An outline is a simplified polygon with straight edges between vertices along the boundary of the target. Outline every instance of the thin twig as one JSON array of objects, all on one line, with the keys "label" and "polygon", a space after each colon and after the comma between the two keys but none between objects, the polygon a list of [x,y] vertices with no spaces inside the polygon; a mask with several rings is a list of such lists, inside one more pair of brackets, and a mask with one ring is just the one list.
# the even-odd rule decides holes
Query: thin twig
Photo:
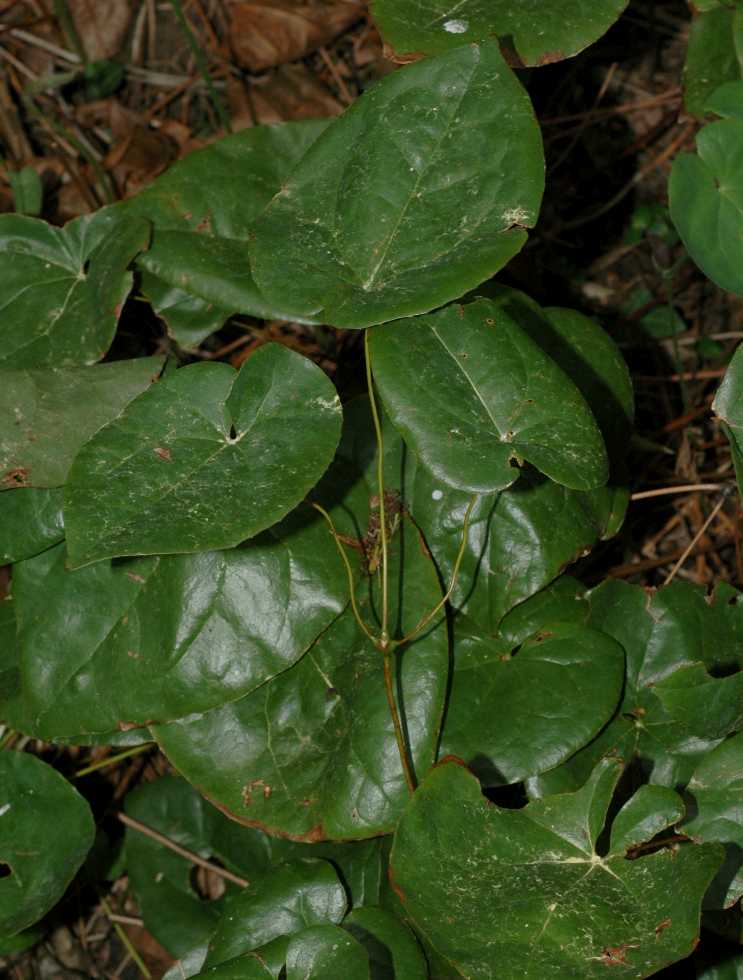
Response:
[{"label": "thin twig", "polygon": [[727,493],[724,493],[692,540],[682,554],[667,576],[663,584],[666,586],[671,582],[697,543],[704,534],[722,507],[727,498]]},{"label": "thin twig", "polygon": [[124,929],[120,923],[111,918],[112,914],[111,908],[105,898],[101,897],[99,901],[107,916],[111,921],[115,931],[130,956],[137,966],[141,973],[147,980],[151,980],[152,975]]},{"label": "thin twig", "polygon": [[314,502],[311,504],[324,518],[328,524],[336,544],[339,553],[344,563],[348,579],[350,600],[355,619],[369,640],[376,646],[378,645],[378,638],[373,635],[366,625],[361,616],[357,606],[355,595],[355,587],[353,577],[353,572],[347,555],[337,532],[330,514],[320,505]]},{"label": "thin twig", "polygon": [[74,773],[74,778],[80,778],[100,769],[113,765],[126,758],[150,750],[156,744],[152,742],[148,742],[141,745],[136,746],[115,755],[105,757],[97,762],[83,768]]},{"label": "thin twig", "polygon": [[249,881],[229,871],[204,859],[194,852],[176,843],[164,835],[123,812],[119,811],[115,814],[119,820],[127,826],[147,836],[186,859],[243,888],[249,886]]},{"label": "thin twig", "polygon": [[722,484],[712,483],[701,483],[697,484],[692,484],[667,487],[633,493],[630,499],[634,501],[644,499],[667,495],[689,493],[699,491],[717,491],[722,488]]}]

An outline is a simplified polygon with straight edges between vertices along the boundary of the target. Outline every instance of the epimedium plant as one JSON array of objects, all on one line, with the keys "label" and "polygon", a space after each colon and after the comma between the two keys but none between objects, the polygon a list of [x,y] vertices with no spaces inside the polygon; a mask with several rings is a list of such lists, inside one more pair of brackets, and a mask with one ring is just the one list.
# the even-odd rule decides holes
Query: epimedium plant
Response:
[{"label": "epimedium plant", "polygon": [[[614,343],[596,323],[575,311],[543,306],[490,280],[520,250],[537,218],[545,178],[541,139],[527,93],[503,57],[532,66],[575,53],[604,32],[625,3],[576,4],[570,19],[551,3],[536,21],[534,3],[376,3],[374,13],[389,45],[411,62],[371,88],[337,120],[254,128],[194,153],[133,198],[57,229],[26,215],[1,216],[3,327],[0,551],[12,570],[12,594],[0,604],[0,717],[9,730],[60,744],[158,745],[179,773],[136,788],[124,801],[125,847],[117,867],[127,870],[148,928],[181,962],[172,975],[229,978],[439,978],[648,977],[692,953],[703,910],[713,926],[743,894],[741,598],[724,583],[712,594],[680,582],[653,593],[612,580],[590,590],[562,573],[570,563],[620,528],[630,495],[624,457],[634,414],[629,373]],[[93,845],[95,826],[87,803],[64,778],[32,754],[0,752],[0,933],[8,949],[56,903]],[[363,330],[367,392],[344,403],[320,367],[284,346],[265,344],[241,366],[155,357],[105,361],[133,275],[181,352],[191,350],[235,312]],[[188,863],[141,831],[151,829],[226,868],[225,894],[206,902],[192,888]],[[716,403],[735,440],[742,425],[737,357]],[[493,804],[482,794],[521,783],[526,797],[520,810]]]}]

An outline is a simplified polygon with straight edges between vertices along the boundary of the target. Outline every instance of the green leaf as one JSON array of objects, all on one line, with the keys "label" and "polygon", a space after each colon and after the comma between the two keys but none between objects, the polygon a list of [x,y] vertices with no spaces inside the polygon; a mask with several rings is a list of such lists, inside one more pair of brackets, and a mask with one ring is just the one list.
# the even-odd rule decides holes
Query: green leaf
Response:
[{"label": "green leaf", "polygon": [[235,312],[267,318],[283,318],[285,307],[281,299],[275,304],[268,303],[255,285],[247,260],[247,243],[255,220],[314,141],[329,123],[325,119],[251,128],[218,141],[176,163],[137,196],[115,207],[127,218],[144,217],[154,225],[152,248],[138,258],[138,266],[144,273],[143,288],[165,320],[172,335],[187,347],[197,343],[194,322],[204,337]]},{"label": "green leaf", "polygon": [[65,492],[65,519],[70,567],[78,567],[103,558],[126,555],[184,553],[232,547],[277,522],[306,495],[330,463],[340,435],[342,413],[337,393],[326,375],[310,361],[280,345],[266,344],[245,362],[239,374],[226,363],[200,363],[177,371],[130,404],[118,418],[99,431],[82,449],[72,466]]},{"label": "green leaf", "polygon": [[573,626],[549,627],[524,643],[514,656],[510,646],[474,633],[458,620],[455,625],[453,677],[440,754],[459,756],[486,784],[510,783],[555,767],[595,737],[612,716],[620,700],[624,678],[624,653],[617,642],[597,631]]},{"label": "green leaf", "polygon": [[724,83],[740,80],[743,70],[743,9],[735,10],[726,5],[702,13],[693,19],[690,30],[683,77],[684,91],[684,106],[687,112],[703,118],[708,109],[707,102],[712,93]]},{"label": "green leaf", "polygon": [[696,840],[705,841],[719,841],[727,846],[728,856],[726,880],[722,882],[716,897],[720,907],[729,907],[743,895],[743,868],[740,860],[743,849],[743,733],[738,733],[724,741],[702,759],[686,788],[694,802],[694,808],[682,830]]},{"label": "green leaf", "polygon": [[494,274],[520,250],[537,215],[543,189],[544,167],[540,135],[527,94],[505,64],[495,41],[459,48],[438,58],[408,66],[375,84],[323,133],[310,149],[257,222],[250,252],[253,276],[268,301],[288,307],[294,314],[316,317],[336,326],[358,328],[428,311],[450,301]]},{"label": "green leaf", "polygon": [[[608,517],[602,504],[595,501],[594,492],[583,493],[560,486],[526,467],[516,483],[500,493],[479,498],[473,509],[464,557],[452,598],[452,606],[464,612],[486,633],[495,633],[502,618],[508,611],[556,578],[566,566],[586,554],[606,534]],[[449,582],[461,540],[465,511],[470,498],[467,494],[444,487],[413,460],[411,455],[406,483],[413,517],[422,529],[444,580]]]},{"label": "green leaf", "polygon": [[338,926],[330,925],[318,925],[302,932],[293,937],[287,951],[286,980],[304,980],[311,977],[343,977],[349,980],[370,980],[368,957],[362,945],[347,932]]},{"label": "green leaf", "polygon": [[118,415],[131,400],[146,390],[162,368],[163,358],[152,357],[82,368],[23,370],[0,370],[0,416],[9,421],[0,432],[0,486],[4,488],[31,487],[52,488],[64,485],[72,461],[82,445],[100,428]]},{"label": "green leaf", "polygon": [[520,810],[501,809],[484,799],[476,779],[460,765],[447,763],[434,770],[416,792],[397,829],[390,865],[396,891],[416,926],[465,978],[491,980],[494,962],[502,975],[538,980],[551,976],[569,976],[578,980],[603,977],[645,977],[689,954],[698,939],[700,900],[722,857],[719,845],[687,845],[676,852],[665,849],[633,861],[617,855],[600,856],[595,847],[622,764],[602,762],[582,791],[535,801]]},{"label": "green leaf", "polygon": [[738,80],[725,83],[713,91],[707,100],[705,107],[707,112],[716,114],[724,118],[731,118],[743,120],[743,80]]},{"label": "green leaf", "polygon": [[711,952],[700,952],[695,957],[695,963],[697,967],[696,980],[743,980],[743,951],[738,951],[738,947],[728,944],[725,948],[720,948],[721,944],[717,941]]},{"label": "green leaf", "polygon": [[15,604],[11,596],[6,596],[0,603],[0,722],[12,729],[29,735],[34,734],[34,727],[22,693],[16,634]]},{"label": "green leaf", "polygon": [[616,855],[626,854],[631,848],[650,840],[662,831],[681,821],[685,814],[685,808],[682,800],[677,793],[666,787],[651,785],[642,785],[624,805],[614,819],[611,831],[610,853]]},{"label": "green leaf", "polygon": [[[265,871],[270,861],[270,843],[264,835],[230,821],[194,791],[186,781],[174,776],[165,776],[153,782],[143,784],[125,797],[126,814],[164,835],[173,842],[208,859],[215,858],[233,872],[243,876]],[[201,898],[191,884],[192,865],[188,860],[131,827],[127,827],[125,842],[125,867],[146,927],[165,948],[175,956],[182,956],[195,946],[208,940],[216,926],[225,903],[225,898],[208,901]],[[239,894],[240,888],[227,880],[225,895]]]},{"label": "green leaf", "polygon": [[347,907],[346,895],[334,869],[328,862],[307,858],[273,868],[263,874],[254,875],[246,889],[230,899],[210,941],[205,967],[218,965],[244,953],[260,949],[279,939],[292,936],[311,926],[341,923]]},{"label": "green leaf", "polygon": [[372,14],[386,43],[391,47],[396,60],[406,61],[447,51],[458,46],[481,41],[498,35],[510,62],[520,67],[550,64],[575,55],[604,34],[625,9],[628,0],[573,0],[568,17],[560,0],[473,0],[372,0]]},{"label": "green leaf", "polygon": [[[71,682],[71,692],[76,692],[75,675],[90,653],[106,640],[116,623],[126,615],[156,564],[152,558],[113,565],[109,562],[99,563],[80,573],[65,572],[65,546],[61,544],[14,566],[13,589],[17,623],[17,640],[24,699],[35,731],[48,737],[80,734],[86,731],[85,720],[65,713],[65,687]],[[99,701],[108,721],[108,691],[103,699],[97,687],[95,692],[86,691],[88,700]],[[62,720],[54,716],[55,700],[61,695]],[[110,723],[101,725],[98,731],[106,732],[117,726]],[[52,712],[52,725],[47,725],[46,712]],[[52,648],[55,656],[48,656]],[[111,679],[107,672],[106,683]]]},{"label": "green leaf", "polygon": [[432,315],[380,326],[370,334],[374,376],[390,417],[412,450],[437,478],[454,487],[481,494],[507,487],[518,478],[518,470],[511,461],[527,460],[556,482],[582,491],[603,485],[608,477],[608,464],[602,436],[585,400],[566,374],[541,350],[509,315],[489,300],[481,299],[466,306],[454,305]]},{"label": "green leaf", "polygon": [[743,494],[743,465],[741,465],[741,444],[743,444],[743,347],[739,347],[734,353],[721,384],[712,403],[712,409],[723,422],[723,428],[731,446],[739,492]]},{"label": "green leaf", "polygon": [[537,793],[580,785],[599,758],[615,749],[628,762],[636,755],[653,784],[670,787],[685,786],[702,757],[743,722],[743,661],[741,639],[743,608],[740,595],[728,587],[718,588],[712,597],[689,583],[676,582],[654,593],[611,579],[586,595],[590,613],[587,625],[609,634],[623,646],[628,661],[624,694],[617,717],[598,739],[543,779]]},{"label": "green leaf", "polygon": [[147,247],[150,235],[149,223],[141,219],[117,223],[107,211],[75,219],[61,230],[35,218],[13,214],[0,215],[0,252],[5,258],[0,279],[0,305],[4,317],[0,366],[18,368],[62,367],[95,363],[105,355],[112,341],[121,309],[132,285],[132,274],[126,270],[137,254]]},{"label": "green leaf", "polygon": [[707,276],[720,286],[743,296],[743,120],[725,119],[706,126],[696,135],[697,154],[680,154],[674,161],[669,184],[669,196],[671,216],[682,240],[692,258]]},{"label": "green leaf", "polygon": [[[238,957],[218,966],[196,974],[197,977],[211,978],[211,980],[271,980],[274,976],[264,964],[258,954],[249,954],[246,956]],[[177,970],[173,975],[173,980],[182,980],[183,973]],[[165,977],[171,977],[169,972]],[[185,974],[189,976],[193,974]]]},{"label": "green leaf", "polygon": [[[71,572],[65,568],[63,545],[15,566],[14,583],[20,630],[19,643],[28,700],[33,704],[37,730],[46,737],[74,736],[169,720],[237,700],[296,662],[347,604],[347,581],[333,542],[321,520],[313,514],[298,513],[239,549],[125,562],[101,562]],[[49,649],[53,646],[56,655],[49,664]]]},{"label": "green leaf", "polygon": [[12,492],[0,494],[0,565],[13,563],[33,556],[59,542],[64,536],[62,509],[62,489],[17,489]]},{"label": "green leaf", "polygon": [[[235,820],[293,839],[309,841],[358,839],[391,832],[408,795],[399,758],[384,687],[382,655],[361,632],[350,609],[335,621],[298,663],[241,700],[201,715],[154,727],[152,732],[175,767]],[[446,623],[442,618],[419,637],[396,653],[393,664],[397,693],[416,772],[421,777],[434,761],[446,692],[448,665]],[[442,595],[430,557],[412,524],[405,519],[390,544],[390,620],[402,634],[411,631]],[[373,624],[380,597],[365,578],[359,582],[357,603],[366,622]],[[214,745],[221,746],[217,758],[211,750]]]},{"label": "green leaf", "polygon": [[227,319],[233,314],[233,310],[202,299],[178,287],[172,286],[153,274],[143,269],[140,274],[140,288],[150,302],[156,312],[165,322],[169,336],[185,349],[197,348],[205,338],[220,328]]},{"label": "green leaf", "polygon": [[428,980],[428,971],[425,957],[412,932],[392,913],[382,908],[364,907],[353,910],[343,921],[343,926],[366,950],[370,960],[372,980]]},{"label": "green leaf", "polygon": [[0,936],[13,935],[33,924],[56,904],[79,868],[93,843],[95,827],[88,804],[59,773],[31,754],[8,750],[0,752],[0,867],[6,864],[8,873],[0,878]]},{"label": "green leaf", "polygon": [[621,526],[629,499],[629,480],[626,461],[634,414],[634,395],[629,370],[616,343],[594,320],[574,310],[552,307],[542,309],[526,295],[515,290],[496,287],[495,300],[565,373],[580,391],[598,423],[608,453],[610,469],[608,484],[591,492],[590,505],[604,524],[603,537],[611,537]]}]

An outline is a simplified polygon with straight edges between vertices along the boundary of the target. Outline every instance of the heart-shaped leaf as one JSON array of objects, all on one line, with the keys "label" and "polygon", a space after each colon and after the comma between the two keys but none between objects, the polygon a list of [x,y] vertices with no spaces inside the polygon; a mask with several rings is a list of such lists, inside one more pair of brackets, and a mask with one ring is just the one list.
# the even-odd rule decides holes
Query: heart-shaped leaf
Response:
[{"label": "heart-shaped leaf", "polygon": [[603,439],[589,407],[567,375],[544,353],[506,312],[491,301],[482,299],[466,306],[454,305],[431,315],[381,326],[372,331],[370,343],[374,376],[391,419],[418,457],[438,479],[456,488],[484,494],[511,485],[519,474],[511,461],[525,459],[555,482],[583,491],[603,485],[608,478],[608,463]]},{"label": "heart-shaped leaf", "polygon": [[583,627],[552,627],[536,635],[512,656],[510,646],[470,631],[458,618],[455,626],[453,678],[441,744],[441,754],[462,757],[483,782],[497,785],[512,782],[555,767],[592,739],[612,716],[621,698],[624,676],[624,654],[618,643],[606,635]]},{"label": "heart-shaped leaf", "polygon": [[674,161],[669,184],[669,200],[672,219],[690,255],[704,273],[721,287],[743,296],[743,136],[743,120],[726,119],[706,125],[696,136],[697,154],[680,154]]},{"label": "heart-shaped leaf", "polygon": [[[50,766],[29,753],[3,750],[0,754],[0,867],[5,873],[0,878],[0,936],[10,936],[36,922],[60,899],[93,843],[95,828],[89,805],[66,780]],[[44,846],[44,842],[54,842],[54,846]]]},{"label": "heart-shaped leaf", "polygon": [[528,97],[503,60],[495,41],[462,47],[440,57],[409,66],[376,83],[318,138],[257,222],[250,251],[252,270],[259,288],[269,303],[282,304],[298,315],[316,317],[337,326],[358,328],[428,311],[458,297],[498,271],[525,244],[527,227],[534,225],[542,196],[544,169],[541,140]]},{"label": "heart-shaped leaf", "polygon": [[503,976],[518,975],[526,980],[541,980],[549,976],[568,976],[581,980],[607,976],[646,977],[689,954],[697,942],[701,899],[722,858],[720,845],[687,845],[676,851],[664,850],[630,861],[621,853],[597,854],[596,845],[622,764],[609,760],[601,764],[581,791],[534,801],[522,810],[501,809],[483,798],[477,780],[462,766],[450,762],[435,769],[416,792],[396,831],[390,867],[397,893],[416,926],[467,980],[491,980],[494,964]]},{"label": "heart-shaped leaf", "polygon": [[132,275],[127,269],[136,255],[148,246],[151,228],[145,220],[117,221],[108,211],[76,219],[60,230],[38,219],[16,214],[0,215],[0,252],[6,256],[0,279],[0,307],[3,311],[2,343],[0,353],[0,367],[18,369],[92,364],[104,357],[113,338],[121,309],[132,284]]},{"label": "heart-shaped leaf", "polygon": [[153,224],[152,247],[138,258],[138,266],[143,272],[142,288],[166,323],[171,334],[184,347],[196,345],[235,312],[266,318],[283,318],[284,303],[269,304],[255,285],[247,260],[247,246],[252,224],[311,145],[328,124],[328,120],[313,120],[270,126],[255,126],[217,141],[179,161],[135,197],[115,207],[127,220],[143,217]]},{"label": "heart-shaped leaf", "polygon": [[55,488],[65,483],[70,465],[82,445],[101,427],[116,417],[131,400],[146,390],[162,369],[163,358],[154,357],[79,368],[0,371],[0,416],[12,422],[0,430],[0,487],[4,489],[22,487]]},{"label": "heart-shaped leaf", "polygon": [[62,489],[17,489],[12,492],[0,494],[0,565],[13,563],[33,556],[59,542],[64,536],[62,509]]},{"label": "heart-shaped leaf", "polygon": [[[115,563],[101,562],[70,572],[65,567],[63,545],[15,566],[14,593],[18,610],[20,651],[27,700],[33,706],[37,732],[52,738],[99,732],[177,718],[238,699],[295,663],[347,604],[347,581],[334,544],[318,516],[299,512],[243,547],[231,550]],[[50,643],[56,648],[53,667],[47,662]]]},{"label": "heart-shaped leaf", "polygon": [[305,496],[329,465],[340,435],[342,412],[336,390],[321,370],[310,361],[280,345],[266,344],[245,362],[239,374],[224,363],[200,363],[177,371],[130,404],[120,417],[97,433],[82,449],[72,466],[65,492],[65,519],[70,567],[78,567],[103,558],[126,555],[186,553],[232,547],[278,521]]},{"label": "heart-shaped leaf", "polygon": [[603,35],[627,6],[627,0],[573,0],[567,17],[562,0],[542,0],[537,4],[530,0],[391,0],[372,0],[372,13],[385,41],[393,50],[396,60],[407,61],[498,36],[510,61],[519,67],[545,65],[573,56]]},{"label": "heart-shaped leaf", "polygon": [[[385,694],[382,655],[362,633],[350,609],[336,620],[297,664],[241,700],[205,714],[152,728],[157,740],[178,771],[238,821],[299,840],[358,839],[391,831],[408,795]],[[397,651],[392,666],[415,771],[421,776],[434,761],[447,686],[448,648],[445,623],[442,618],[415,640]],[[390,620],[402,635],[412,630],[442,596],[433,564],[415,528],[405,519],[391,542],[390,591]],[[357,603],[362,616],[373,625],[380,601],[366,579],[359,582]],[[222,746],[217,758],[207,746]]]}]

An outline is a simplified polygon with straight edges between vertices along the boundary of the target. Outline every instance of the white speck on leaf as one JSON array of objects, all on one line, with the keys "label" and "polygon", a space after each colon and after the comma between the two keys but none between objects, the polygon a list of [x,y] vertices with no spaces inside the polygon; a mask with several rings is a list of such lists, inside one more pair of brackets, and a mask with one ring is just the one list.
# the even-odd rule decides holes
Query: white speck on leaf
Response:
[{"label": "white speck on leaf", "polygon": [[467,21],[459,19],[452,19],[445,22],[443,25],[444,30],[453,34],[460,34],[464,33],[469,29],[469,25]]},{"label": "white speck on leaf", "polygon": [[502,215],[502,221],[508,226],[525,224],[530,220],[530,216],[527,211],[520,207],[513,207],[515,208],[506,209]]},{"label": "white speck on leaf", "polygon": [[432,492],[432,499],[436,501],[442,500],[443,496],[443,492],[439,489],[437,489]]},{"label": "white speck on leaf", "polygon": [[2,816],[11,809],[11,803],[7,803],[0,807],[0,816]]}]

